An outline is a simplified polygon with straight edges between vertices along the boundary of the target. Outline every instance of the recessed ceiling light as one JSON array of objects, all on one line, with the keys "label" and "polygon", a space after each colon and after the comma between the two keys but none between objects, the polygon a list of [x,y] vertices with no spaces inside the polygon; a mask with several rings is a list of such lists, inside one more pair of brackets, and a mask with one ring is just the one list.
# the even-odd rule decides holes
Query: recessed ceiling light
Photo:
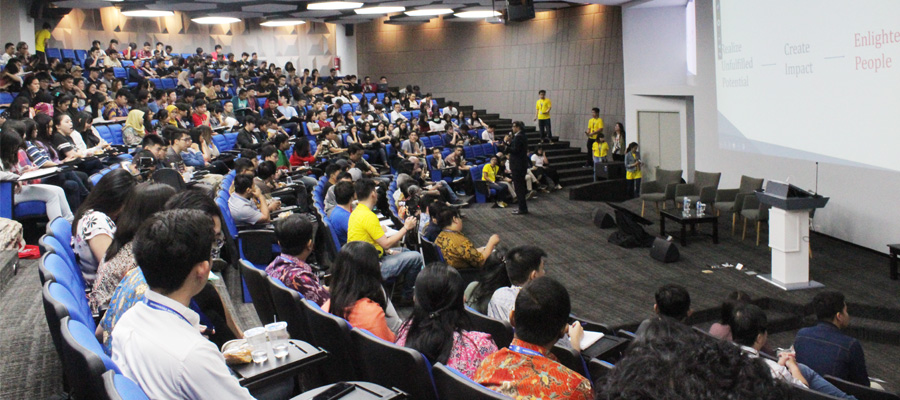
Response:
[{"label": "recessed ceiling light", "polygon": [[453,13],[453,10],[448,8],[436,8],[434,9],[420,9],[404,12],[408,16],[433,16],[449,14]]},{"label": "recessed ceiling light", "polygon": [[157,10],[141,9],[136,10],[132,10],[122,11],[122,15],[130,17],[162,17],[175,15],[173,11]]},{"label": "recessed ceiling light", "polygon": [[194,18],[190,21],[200,24],[227,24],[241,22],[240,18],[230,17],[213,16],[204,17]]},{"label": "recessed ceiling light", "polygon": [[307,10],[339,10],[356,9],[362,7],[363,3],[356,2],[338,1],[329,1],[325,2],[311,3],[307,5]]},{"label": "recessed ceiling light", "polygon": [[499,12],[490,10],[481,10],[479,11],[464,11],[455,13],[454,16],[459,18],[463,18],[480,19],[493,17],[503,15]]},{"label": "recessed ceiling light", "polygon": [[354,10],[356,14],[381,14],[396,13],[405,11],[405,7],[401,6],[377,6],[373,7],[369,7],[361,8]]},{"label": "recessed ceiling light", "polygon": [[272,27],[279,27],[288,26],[301,25],[307,23],[302,20],[296,20],[292,19],[290,20],[272,20],[264,22],[260,24],[261,26]]}]

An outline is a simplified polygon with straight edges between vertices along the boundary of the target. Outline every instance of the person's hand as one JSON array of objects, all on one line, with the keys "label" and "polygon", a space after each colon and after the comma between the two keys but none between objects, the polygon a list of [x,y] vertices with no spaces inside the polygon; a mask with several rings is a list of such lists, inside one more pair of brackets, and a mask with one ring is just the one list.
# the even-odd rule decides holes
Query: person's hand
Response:
[{"label": "person's hand", "polygon": [[262,198],[263,196],[263,195],[260,189],[255,185],[253,185],[252,194],[254,197],[258,198]]},{"label": "person's hand", "polygon": [[75,160],[78,158],[77,156],[78,155],[73,153],[75,152],[72,153],[64,159],[63,158],[63,162],[70,162]]},{"label": "person's hand", "polygon": [[15,194],[20,194],[22,190],[22,184],[17,182],[14,190]]},{"label": "person's hand", "polygon": [[778,364],[782,366],[788,366],[792,363],[796,366],[795,355],[788,352],[783,352],[778,355]]},{"label": "person's hand", "polygon": [[500,238],[499,235],[495,234],[494,234],[489,238],[488,243],[489,246],[498,244],[500,242]]},{"label": "person's hand", "polygon": [[282,204],[280,200],[275,200],[270,203],[269,202],[269,207],[270,211],[276,210],[280,208]]},{"label": "person's hand", "polygon": [[581,342],[584,336],[584,332],[583,328],[579,322],[575,320],[574,324],[568,325],[568,334],[570,338],[571,344],[573,349],[579,352],[581,351]]},{"label": "person's hand", "polygon": [[404,228],[406,228],[408,232],[409,231],[415,228],[415,227],[417,223],[417,218],[413,216],[407,217],[404,223]]}]

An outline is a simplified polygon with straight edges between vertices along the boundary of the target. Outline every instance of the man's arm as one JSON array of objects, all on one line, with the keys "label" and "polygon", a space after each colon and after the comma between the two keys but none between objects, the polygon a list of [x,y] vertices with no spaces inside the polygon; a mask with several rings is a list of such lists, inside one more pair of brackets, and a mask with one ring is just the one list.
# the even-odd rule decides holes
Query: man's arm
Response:
[{"label": "man's arm", "polygon": [[257,221],[257,223],[267,223],[271,221],[269,206],[264,196],[258,187],[254,185],[253,192],[254,197],[258,200],[259,204],[259,209],[261,216]]},{"label": "man's arm", "polygon": [[870,384],[863,350],[859,342],[854,340],[850,347],[849,371],[848,380],[855,383],[868,387]]},{"label": "man's arm", "polygon": [[417,222],[416,217],[411,216],[406,219],[403,227],[398,231],[391,236],[383,235],[379,238],[375,240],[378,244],[380,246],[386,251],[391,248],[403,238],[406,234],[406,233],[414,228]]}]

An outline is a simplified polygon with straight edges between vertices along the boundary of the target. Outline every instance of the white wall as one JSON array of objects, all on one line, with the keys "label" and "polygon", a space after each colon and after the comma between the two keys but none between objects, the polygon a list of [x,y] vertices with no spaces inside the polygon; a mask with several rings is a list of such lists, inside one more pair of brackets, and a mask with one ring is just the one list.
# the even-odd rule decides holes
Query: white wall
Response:
[{"label": "white wall", "polygon": [[[335,55],[341,59],[341,70],[338,75],[358,75],[357,48],[357,34],[350,37],[346,36],[346,29],[347,25],[341,24],[335,25]],[[377,78],[373,78],[373,81],[377,81]],[[362,81],[361,76],[359,81]]]},{"label": "white wall", "polygon": [[17,43],[24,40],[29,46],[29,52],[33,54],[35,50],[34,46],[35,32],[35,22],[32,18],[28,17],[28,6],[27,2],[18,0],[0,0],[0,34],[4,43],[8,42]]},{"label": "white wall", "polygon": [[[684,22],[684,15],[674,15],[679,6],[662,9],[625,7],[623,14],[623,51],[625,55],[625,103],[626,121],[633,126],[639,110],[666,111],[693,110],[693,119],[688,118],[683,134],[686,141],[683,145],[689,158],[684,162],[700,171],[722,171],[721,188],[737,187],[742,174],[766,179],[789,180],[793,184],[810,189],[815,187],[815,162],[719,149],[715,81],[713,0],[696,0],[697,77],[679,83],[674,70],[676,63],[681,63],[674,54],[673,47],[685,48],[676,42],[682,35],[669,35],[669,30]],[[816,231],[885,253],[886,244],[897,242],[900,237],[900,209],[894,205],[900,197],[900,173],[828,164],[819,164],[818,193],[832,198],[826,208],[817,212],[813,227]],[[695,136],[693,143],[689,140],[691,124],[694,128]],[[646,73],[656,68],[660,71],[659,77]],[[847,145],[865,145],[849,140]]]}]

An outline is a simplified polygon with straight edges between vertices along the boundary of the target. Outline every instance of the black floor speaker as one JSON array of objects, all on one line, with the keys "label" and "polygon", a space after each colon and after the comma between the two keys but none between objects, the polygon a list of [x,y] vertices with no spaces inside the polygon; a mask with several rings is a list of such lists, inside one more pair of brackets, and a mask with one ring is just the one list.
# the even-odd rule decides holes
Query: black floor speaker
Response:
[{"label": "black floor speaker", "polygon": [[599,208],[597,208],[592,212],[593,223],[598,227],[602,229],[606,229],[616,227],[615,221],[613,216],[605,212]]},{"label": "black floor speaker", "polygon": [[665,263],[669,263],[677,261],[680,256],[680,254],[675,244],[664,239],[660,238],[656,238],[650,251],[650,254],[652,258]]}]

